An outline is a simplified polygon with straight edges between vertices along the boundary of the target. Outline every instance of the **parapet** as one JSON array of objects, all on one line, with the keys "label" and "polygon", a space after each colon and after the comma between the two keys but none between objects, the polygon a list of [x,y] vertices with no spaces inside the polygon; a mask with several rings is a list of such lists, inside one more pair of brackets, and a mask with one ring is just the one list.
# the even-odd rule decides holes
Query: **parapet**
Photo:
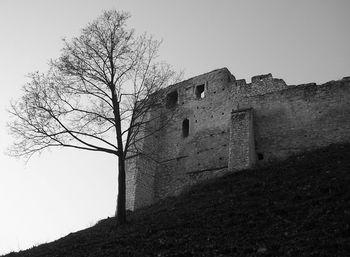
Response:
[{"label": "parapet", "polygon": [[269,79],[273,79],[273,77],[271,73],[266,74],[258,75],[252,77],[251,80],[252,83],[254,83],[258,82],[262,80]]},{"label": "parapet", "polygon": [[282,90],[288,87],[283,79],[273,78],[272,73],[258,75],[251,77],[251,83],[246,83],[246,79],[240,79],[235,81],[235,87],[232,91],[232,99],[235,99],[236,102],[243,98],[269,93]]},{"label": "parapet", "polygon": [[247,84],[245,79],[238,79],[240,80],[236,80],[235,82],[238,87],[245,86]]}]

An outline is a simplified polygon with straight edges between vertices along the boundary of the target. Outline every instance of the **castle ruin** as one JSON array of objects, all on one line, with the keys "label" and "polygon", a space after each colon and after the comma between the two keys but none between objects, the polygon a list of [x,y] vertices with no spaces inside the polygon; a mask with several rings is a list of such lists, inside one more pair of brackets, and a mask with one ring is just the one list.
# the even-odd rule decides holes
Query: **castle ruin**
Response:
[{"label": "castle ruin", "polygon": [[263,166],[272,161],[284,159],[294,154],[341,142],[350,142],[350,77],[320,85],[314,83],[298,85],[288,85],[281,79],[273,78],[271,74],[254,76],[249,84],[243,79],[237,80],[228,69],[224,68],[206,73],[168,87],[162,90],[162,102],[156,105],[147,113],[148,129],[156,131],[138,142],[140,154],[128,155],[126,163],[127,209],[134,210],[151,204],[166,197],[177,195],[185,189],[201,181],[235,171],[249,168],[253,166]]}]

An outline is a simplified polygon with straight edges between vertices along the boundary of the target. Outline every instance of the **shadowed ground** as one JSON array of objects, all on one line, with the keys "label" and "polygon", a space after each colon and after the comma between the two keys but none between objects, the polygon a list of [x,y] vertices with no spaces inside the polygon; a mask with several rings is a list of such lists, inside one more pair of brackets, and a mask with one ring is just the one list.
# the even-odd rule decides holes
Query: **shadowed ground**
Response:
[{"label": "shadowed ground", "polygon": [[52,243],[44,244],[22,252],[9,254],[8,257],[71,256],[77,257],[100,256],[319,256],[349,256],[350,248],[350,145],[334,145],[323,149],[293,157],[283,162],[274,164],[269,167],[239,172],[200,185],[178,197],[167,199],[155,205],[132,213],[128,215],[129,225],[122,227],[116,227],[114,218],[102,220],[94,227],[71,234]]}]

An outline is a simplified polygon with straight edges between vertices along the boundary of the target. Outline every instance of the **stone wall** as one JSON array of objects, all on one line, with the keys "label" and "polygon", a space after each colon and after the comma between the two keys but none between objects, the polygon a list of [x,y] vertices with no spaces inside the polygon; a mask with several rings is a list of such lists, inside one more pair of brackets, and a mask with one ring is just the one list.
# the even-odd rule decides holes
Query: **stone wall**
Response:
[{"label": "stone wall", "polygon": [[283,159],[293,154],[329,145],[333,143],[350,142],[350,80],[341,80],[326,83],[322,85],[310,84],[290,87],[281,91],[266,94],[247,98],[241,101],[242,108],[252,108],[254,115],[254,124],[255,146],[257,154],[258,163],[262,164],[271,161],[278,159]]},{"label": "stone wall", "polygon": [[229,152],[228,171],[235,171],[249,168],[254,165],[256,156],[255,151],[254,140],[253,117],[253,112],[251,108],[247,109],[243,109],[235,111],[232,111],[231,120],[230,135],[229,148]]},{"label": "stone wall", "polygon": [[223,68],[190,79],[168,87],[161,91],[163,101],[148,114],[149,123],[147,129],[161,129],[157,133],[138,142],[139,154],[129,156],[127,164],[127,207],[132,210],[148,205],[168,196],[176,195],[188,187],[203,180],[224,174],[230,171],[248,168],[254,164],[263,165],[271,161],[288,157],[292,154],[338,142],[350,142],[350,79],[345,79],[320,85],[313,84],[294,86],[289,86],[281,79],[273,78],[271,74],[261,75],[252,77],[252,82],[247,84],[245,80],[237,80],[227,69]]},{"label": "stone wall", "polygon": [[[220,169],[227,168],[228,158],[229,124],[231,108],[230,101],[230,92],[234,78],[227,69],[221,69],[191,79],[178,84],[168,89],[168,95],[176,89],[178,93],[178,102],[175,108],[174,116],[168,124],[164,128],[161,135],[160,157],[161,163],[158,167],[156,174],[156,199],[160,199],[171,195],[175,195],[182,191],[184,187],[191,185],[204,176],[202,173],[208,173]],[[183,122],[188,119],[188,136],[183,136]],[[205,88],[202,96],[197,95],[197,90],[199,86]]]},{"label": "stone wall", "polygon": [[152,204],[155,200],[154,196],[155,190],[155,173],[157,168],[159,156],[159,145],[160,143],[158,139],[160,128],[161,110],[157,108],[147,113],[143,117],[143,126],[139,128],[136,138],[136,143],[132,145],[126,160],[126,208],[130,210],[137,209]]}]

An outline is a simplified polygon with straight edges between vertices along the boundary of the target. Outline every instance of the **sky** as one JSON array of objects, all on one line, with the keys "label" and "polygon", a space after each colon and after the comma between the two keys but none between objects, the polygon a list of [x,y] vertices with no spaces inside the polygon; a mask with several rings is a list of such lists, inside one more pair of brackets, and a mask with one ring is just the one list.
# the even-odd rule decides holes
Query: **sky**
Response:
[{"label": "sky", "polygon": [[350,75],[350,0],[191,0],[56,0],[0,0],[0,205],[0,254],[16,251],[54,240],[70,233],[94,225],[97,221],[114,215],[117,195],[117,160],[112,155],[63,149],[53,149],[34,157],[26,164],[23,160],[10,157],[4,153],[12,141],[6,126],[9,116],[7,110],[11,102],[21,97],[21,87],[28,81],[26,75],[37,70],[44,72],[48,69],[48,60],[59,57],[63,37],[68,39],[79,35],[81,29],[101,14],[103,10],[116,9],[130,12],[132,16],[128,26],[135,29],[138,34],[146,32],[163,41],[160,53],[161,59],[172,65],[177,70],[184,70],[186,79],[218,68],[227,67],[237,79],[246,79],[249,83],[252,76],[271,72],[275,78],[282,78],[290,85],[313,82],[323,83]]}]

